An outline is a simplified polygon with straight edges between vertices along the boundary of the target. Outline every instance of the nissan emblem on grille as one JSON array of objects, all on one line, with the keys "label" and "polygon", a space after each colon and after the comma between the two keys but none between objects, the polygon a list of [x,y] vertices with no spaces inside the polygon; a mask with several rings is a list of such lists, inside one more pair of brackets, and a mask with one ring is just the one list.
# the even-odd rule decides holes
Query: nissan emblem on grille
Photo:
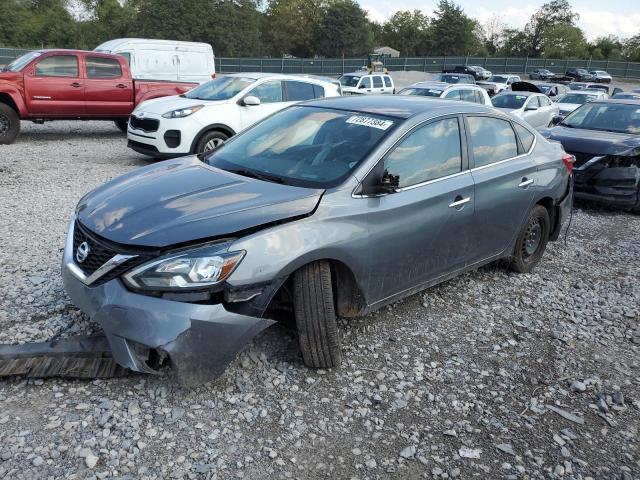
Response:
[{"label": "nissan emblem on grille", "polygon": [[81,243],[78,247],[76,251],[76,260],[80,263],[84,262],[88,256],[90,252],[90,249],[88,244],[86,241]]}]

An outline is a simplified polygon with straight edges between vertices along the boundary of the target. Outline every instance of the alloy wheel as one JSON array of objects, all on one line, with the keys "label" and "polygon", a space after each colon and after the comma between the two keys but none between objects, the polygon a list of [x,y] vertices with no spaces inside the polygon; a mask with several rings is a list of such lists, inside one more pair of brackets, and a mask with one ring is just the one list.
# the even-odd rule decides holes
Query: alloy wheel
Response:
[{"label": "alloy wheel", "polygon": [[203,153],[205,153],[212,150],[216,148],[224,143],[224,140],[220,138],[214,138],[210,140],[205,144],[205,145]]}]

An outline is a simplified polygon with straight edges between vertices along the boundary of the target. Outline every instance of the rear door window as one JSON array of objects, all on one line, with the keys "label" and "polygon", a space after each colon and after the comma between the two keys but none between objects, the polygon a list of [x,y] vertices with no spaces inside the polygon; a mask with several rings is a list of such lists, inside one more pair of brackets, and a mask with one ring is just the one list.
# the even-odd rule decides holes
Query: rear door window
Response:
[{"label": "rear door window", "polygon": [[476,103],[481,104],[485,104],[484,97],[480,91],[476,90],[474,91],[475,95],[475,99]]},{"label": "rear door window", "polygon": [[510,122],[499,118],[484,116],[468,116],[467,119],[472,146],[472,151],[475,164],[475,168],[511,158],[518,155],[518,147],[515,134]]},{"label": "rear door window", "polygon": [[299,81],[284,81],[287,94],[287,101],[299,101],[310,100],[316,98],[316,96],[313,84]]},{"label": "rear door window", "polygon": [[457,118],[447,118],[419,127],[404,138],[384,160],[384,167],[388,172],[399,176],[399,187],[406,187],[460,172],[462,167],[461,158],[460,130]]},{"label": "rear door window", "polygon": [[313,85],[314,93],[314,98],[324,98],[325,96],[325,91],[324,87],[317,85]]},{"label": "rear door window", "polygon": [[452,90],[446,93],[444,97],[443,98],[454,100],[461,100],[460,90],[455,89],[457,90]]},{"label": "rear door window", "polygon": [[476,103],[476,99],[475,90],[471,89],[462,89],[458,92],[460,93],[461,100],[469,102]]},{"label": "rear door window", "polygon": [[87,78],[100,79],[120,78],[122,75],[122,70],[119,61],[113,58],[97,57],[87,57],[85,63],[86,64]]},{"label": "rear door window", "polygon": [[45,58],[36,64],[35,71],[35,75],[38,77],[78,77],[79,75],[77,55],[58,55]]},{"label": "rear door window", "polygon": [[379,76],[374,76],[373,79],[373,87],[376,88],[383,88],[383,82],[381,77]]}]

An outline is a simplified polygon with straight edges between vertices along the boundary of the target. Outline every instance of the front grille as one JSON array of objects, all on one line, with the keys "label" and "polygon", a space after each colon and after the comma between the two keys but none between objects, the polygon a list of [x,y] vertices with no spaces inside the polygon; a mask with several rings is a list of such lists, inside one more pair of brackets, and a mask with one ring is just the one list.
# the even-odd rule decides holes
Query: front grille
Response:
[{"label": "front grille", "polygon": [[[73,235],[73,255],[74,261],[80,268],[87,277],[91,275],[106,262],[118,254],[118,252],[104,243],[98,240],[88,233],[80,223],[76,220]],[[126,261],[95,281],[91,286],[97,286],[107,282],[119,276],[135,266],[149,259],[145,256],[137,256]],[[85,260],[81,263],[76,260],[76,253],[78,248],[85,241],[89,247],[89,253]]]},{"label": "front grille", "polygon": [[594,155],[585,153],[567,151],[569,152],[566,152],[576,157],[575,167],[579,167],[583,165],[594,157]]},{"label": "front grille", "polygon": [[147,132],[156,132],[159,127],[159,120],[155,119],[145,118],[139,118],[134,115],[130,116],[130,124],[132,128],[140,130]]}]

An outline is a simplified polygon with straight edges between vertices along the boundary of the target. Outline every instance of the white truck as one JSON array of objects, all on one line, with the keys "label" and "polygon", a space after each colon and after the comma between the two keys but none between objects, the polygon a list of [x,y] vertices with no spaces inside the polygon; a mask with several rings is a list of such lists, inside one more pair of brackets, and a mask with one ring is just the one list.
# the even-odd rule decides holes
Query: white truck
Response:
[{"label": "white truck", "polygon": [[214,53],[211,45],[204,43],[164,40],[129,38],[122,38],[108,41],[96,47],[94,51],[103,53],[118,54],[126,58],[134,79],[146,79],[203,83],[215,78],[215,70]]}]

